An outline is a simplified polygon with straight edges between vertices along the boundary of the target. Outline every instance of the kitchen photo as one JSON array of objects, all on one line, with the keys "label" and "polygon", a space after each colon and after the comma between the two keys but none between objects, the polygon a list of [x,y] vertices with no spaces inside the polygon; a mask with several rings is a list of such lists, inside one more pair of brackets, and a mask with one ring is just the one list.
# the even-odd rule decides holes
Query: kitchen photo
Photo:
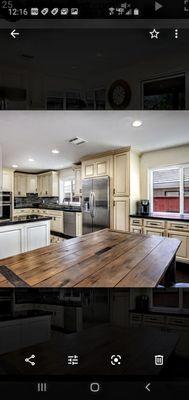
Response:
[{"label": "kitchen photo", "polygon": [[188,137],[189,111],[15,111],[1,111],[0,118],[0,287],[12,288],[17,287],[41,287],[94,288],[98,287],[121,288],[185,288],[189,287],[189,143]]},{"label": "kitchen photo", "polygon": [[35,375],[52,376],[61,375],[61,379],[70,375],[123,375],[125,379],[133,375],[143,380],[145,376],[173,381],[187,379],[189,375],[188,361],[189,357],[189,293],[188,289],[102,289],[42,289],[21,288],[17,289],[0,289],[0,376],[31,376]]}]

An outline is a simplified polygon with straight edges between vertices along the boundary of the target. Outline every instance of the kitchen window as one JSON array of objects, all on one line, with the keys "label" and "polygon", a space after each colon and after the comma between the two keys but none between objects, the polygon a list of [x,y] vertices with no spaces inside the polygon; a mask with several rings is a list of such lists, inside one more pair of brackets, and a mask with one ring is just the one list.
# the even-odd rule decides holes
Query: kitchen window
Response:
[{"label": "kitchen window", "polygon": [[182,214],[189,213],[189,164],[184,166],[176,166],[159,169],[155,169],[151,170],[150,188],[151,206],[151,212],[168,213],[175,213]]},{"label": "kitchen window", "polygon": [[174,289],[154,289],[151,291],[150,300],[150,307],[151,311],[158,312],[166,312],[175,313],[180,312],[189,314],[189,289],[176,289],[172,288]]},{"label": "kitchen window", "polygon": [[75,189],[75,179],[71,178],[68,178],[63,180],[63,193],[64,201],[72,201]]}]

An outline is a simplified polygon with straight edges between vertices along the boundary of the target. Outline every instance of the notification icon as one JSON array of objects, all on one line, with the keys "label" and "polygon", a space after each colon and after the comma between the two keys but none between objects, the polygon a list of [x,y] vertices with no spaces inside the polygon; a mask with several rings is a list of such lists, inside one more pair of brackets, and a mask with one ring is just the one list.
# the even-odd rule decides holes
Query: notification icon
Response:
[{"label": "notification icon", "polygon": [[48,14],[49,10],[48,8],[44,8],[41,10],[41,14],[45,16],[46,15]]},{"label": "notification icon", "polygon": [[55,16],[57,14],[59,10],[58,8],[54,8],[51,10],[51,14]]}]

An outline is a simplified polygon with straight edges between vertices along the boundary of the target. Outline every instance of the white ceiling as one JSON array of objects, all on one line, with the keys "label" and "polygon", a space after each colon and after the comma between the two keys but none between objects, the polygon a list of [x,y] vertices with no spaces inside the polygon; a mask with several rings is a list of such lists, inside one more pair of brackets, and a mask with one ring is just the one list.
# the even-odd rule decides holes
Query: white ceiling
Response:
[{"label": "white ceiling", "polygon": [[[29,171],[36,172],[45,170],[66,168],[79,161],[82,156],[125,146],[130,146],[140,152],[146,152],[152,150],[175,146],[189,143],[189,111],[183,111],[86,111],[0,111],[0,142],[3,152],[3,167],[11,167],[13,163],[18,165],[18,170],[29,172]],[[79,146],[75,146],[68,143],[68,140],[78,135],[89,142]],[[132,128],[132,121],[136,119],[143,120],[143,125],[138,128]],[[50,150],[56,148],[61,152],[58,154],[52,154]],[[35,161],[32,163],[27,160],[32,157]]]}]

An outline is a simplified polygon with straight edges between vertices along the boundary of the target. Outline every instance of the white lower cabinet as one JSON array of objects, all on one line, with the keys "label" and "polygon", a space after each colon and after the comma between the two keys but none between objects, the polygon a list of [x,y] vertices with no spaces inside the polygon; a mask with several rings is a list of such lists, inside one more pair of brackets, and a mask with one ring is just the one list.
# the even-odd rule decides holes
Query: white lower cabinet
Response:
[{"label": "white lower cabinet", "polygon": [[82,214],[83,213],[79,212],[77,213],[76,214],[76,236],[81,236],[82,234]]},{"label": "white lower cabinet", "polygon": [[24,250],[24,231],[22,226],[20,225],[13,225],[15,226],[10,226],[0,227],[0,259],[1,259],[18,254],[22,253]]},{"label": "white lower cabinet", "polygon": [[1,259],[35,249],[46,246],[50,244],[50,221],[42,221],[23,224],[0,226],[0,244],[1,242],[0,251],[0,259]]},{"label": "white lower cabinet", "polygon": [[139,218],[131,217],[130,220],[130,232],[135,233],[142,233],[146,235],[154,235],[163,236],[180,240],[181,242],[179,249],[177,251],[177,259],[183,262],[189,263],[189,224],[187,221],[182,222],[176,220],[171,221],[167,220],[159,220],[143,218]]},{"label": "white lower cabinet", "polygon": [[185,259],[189,258],[189,235],[187,236],[183,233],[184,234],[177,232],[168,232],[168,237],[173,238],[179,239],[181,242],[181,244],[177,252],[177,256]]}]

